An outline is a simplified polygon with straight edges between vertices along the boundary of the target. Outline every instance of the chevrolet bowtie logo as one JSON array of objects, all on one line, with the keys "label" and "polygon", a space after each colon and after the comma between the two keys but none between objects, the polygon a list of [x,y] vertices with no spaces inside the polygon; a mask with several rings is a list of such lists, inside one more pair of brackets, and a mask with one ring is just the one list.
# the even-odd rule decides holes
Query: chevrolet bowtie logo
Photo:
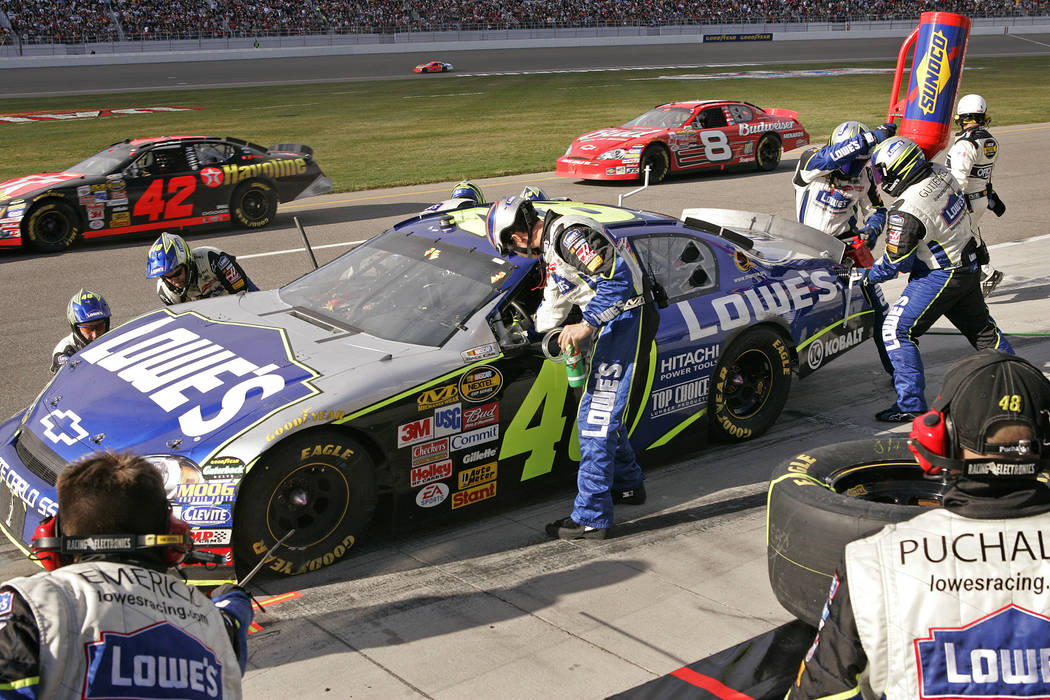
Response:
[{"label": "chevrolet bowtie logo", "polygon": [[81,417],[72,411],[61,411],[53,410],[39,420],[46,429],[43,435],[52,442],[56,444],[60,442],[72,447],[76,442],[88,436],[88,432],[80,426]]}]

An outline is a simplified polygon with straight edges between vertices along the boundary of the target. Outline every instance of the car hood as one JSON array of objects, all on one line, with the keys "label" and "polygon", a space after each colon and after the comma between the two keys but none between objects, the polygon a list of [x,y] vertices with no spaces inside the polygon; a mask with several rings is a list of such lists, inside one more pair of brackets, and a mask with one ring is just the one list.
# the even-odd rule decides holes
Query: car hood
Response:
[{"label": "car hood", "polygon": [[73,179],[84,177],[82,173],[66,172],[58,173],[44,173],[16,178],[0,183],[0,203],[13,199],[30,197]]},{"label": "car hood", "polygon": [[322,404],[352,407],[369,401],[397,380],[389,368],[391,357],[425,353],[434,349],[380,340],[367,336],[333,333],[333,328],[304,320],[302,314],[282,303],[276,291],[219,298],[152,311],[114,329],[73,356],[26,414],[22,425],[67,462],[97,449],[129,450],[143,454],[180,452],[198,460],[269,416],[307,400],[314,407]]},{"label": "car hood", "polygon": [[647,143],[657,136],[666,133],[666,129],[647,127],[612,127],[601,129],[584,134],[575,139],[568,154],[576,157],[593,158],[610,149],[618,147],[628,147]]}]

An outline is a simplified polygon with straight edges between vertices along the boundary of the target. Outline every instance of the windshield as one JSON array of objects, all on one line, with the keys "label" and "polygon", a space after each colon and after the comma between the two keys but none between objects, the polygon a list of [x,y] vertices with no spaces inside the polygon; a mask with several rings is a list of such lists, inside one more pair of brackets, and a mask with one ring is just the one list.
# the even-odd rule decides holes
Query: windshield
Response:
[{"label": "windshield", "polygon": [[406,232],[390,230],[281,289],[280,296],[285,303],[310,311],[337,326],[391,340],[436,347],[442,345],[459,326],[497,294],[501,283],[511,275],[514,266],[506,260]]},{"label": "windshield", "polygon": [[68,168],[66,172],[74,172],[89,175],[104,175],[112,172],[124,164],[129,158],[131,147],[126,143],[121,142],[112,146]]},{"label": "windshield", "polygon": [[676,128],[683,125],[692,114],[692,109],[671,107],[657,107],[622,125],[626,127],[643,127]]}]

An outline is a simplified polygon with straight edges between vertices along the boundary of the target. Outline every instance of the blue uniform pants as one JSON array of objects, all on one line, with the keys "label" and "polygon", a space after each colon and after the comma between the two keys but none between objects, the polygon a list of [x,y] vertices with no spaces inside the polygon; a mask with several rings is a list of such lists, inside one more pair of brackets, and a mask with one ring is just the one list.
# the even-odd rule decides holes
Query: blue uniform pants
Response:
[{"label": "blue uniform pants", "polygon": [[644,477],[629,440],[629,430],[641,400],[649,369],[649,353],[655,334],[658,318],[656,309],[648,304],[624,312],[600,328],[593,349],[586,389],[581,399],[577,418],[581,457],[578,475],[578,493],[571,518],[578,523],[598,528],[611,527],[613,520],[612,490],[624,490],[640,486]]},{"label": "blue uniform pants", "polygon": [[894,369],[894,383],[897,395],[897,407],[901,410],[915,413],[927,411],[924,371],[916,340],[943,315],[966,337],[975,349],[994,348],[1014,354],[1013,349],[996,325],[990,314],[980,289],[980,273],[957,269],[952,270],[934,270],[923,276],[912,278],[890,310],[882,326],[882,339]]}]

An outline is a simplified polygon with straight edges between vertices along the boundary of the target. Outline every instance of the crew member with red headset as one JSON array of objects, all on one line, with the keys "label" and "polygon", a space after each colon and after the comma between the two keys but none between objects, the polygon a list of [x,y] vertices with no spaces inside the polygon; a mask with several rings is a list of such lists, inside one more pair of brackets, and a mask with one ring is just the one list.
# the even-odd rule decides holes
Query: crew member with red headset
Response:
[{"label": "crew member with red headset", "polygon": [[48,572],[9,580],[0,588],[0,699],[107,697],[214,699],[240,698],[248,628],[253,618],[250,599],[243,589],[229,584],[217,588],[209,598],[166,570],[181,560],[192,546],[188,525],[171,516],[161,475],[157,469],[138,456],[98,453],[65,468],[57,479],[59,516],[43,523],[33,546]]},{"label": "crew member with red headset", "polygon": [[792,698],[959,698],[1050,697],[1047,648],[1050,637],[1050,488],[1036,477],[1050,465],[1050,381],[1035,367],[1017,356],[987,348],[956,363],[946,375],[940,395],[930,411],[914,419],[909,445],[927,475],[948,485],[941,508],[922,509],[918,516],[846,545],[844,560],[833,580],[816,638],[787,697]]}]

